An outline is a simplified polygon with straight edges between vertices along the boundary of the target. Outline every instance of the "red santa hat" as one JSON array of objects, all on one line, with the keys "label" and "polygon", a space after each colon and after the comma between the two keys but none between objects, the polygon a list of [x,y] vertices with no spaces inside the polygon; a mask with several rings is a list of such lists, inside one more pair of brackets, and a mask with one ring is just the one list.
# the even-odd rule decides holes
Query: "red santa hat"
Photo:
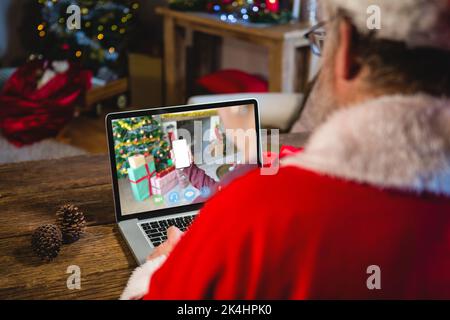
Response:
[{"label": "red santa hat", "polygon": [[410,48],[419,47],[431,47],[450,51],[450,0],[341,0],[327,0],[326,13],[332,14],[338,10],[344,11],[352,20],[358,31],[364,34],[374,30],[373,15],[379,15],[379,28],[376,29],[376,38],[398,41],[406,43]]}]

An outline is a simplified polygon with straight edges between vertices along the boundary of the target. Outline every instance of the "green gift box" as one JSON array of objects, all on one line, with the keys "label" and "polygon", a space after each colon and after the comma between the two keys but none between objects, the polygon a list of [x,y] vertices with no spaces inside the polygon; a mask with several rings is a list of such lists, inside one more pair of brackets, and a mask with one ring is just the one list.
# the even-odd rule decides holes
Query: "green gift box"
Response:
[{"label": "green gift box", "polygon": [[134,198],[138,201],[142,201],[152,196],[151,178],[156,174],[156,169],[154,161],[151,161],[137,168],[128,168],[128,174],[130,183]]}]

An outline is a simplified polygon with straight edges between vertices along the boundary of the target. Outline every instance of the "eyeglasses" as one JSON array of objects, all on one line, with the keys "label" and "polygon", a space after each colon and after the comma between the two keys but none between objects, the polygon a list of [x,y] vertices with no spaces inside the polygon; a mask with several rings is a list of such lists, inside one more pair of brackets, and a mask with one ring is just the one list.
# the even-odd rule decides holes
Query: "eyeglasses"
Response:
[{"label": "eyeglasses", "polygon": [[318,55],[316,56],[321,56],[323,49],[326,33],[325,28],[324,28],[328,21],[322,21],[311,28],[304,36],[309,42],[311,50],[312,50],[313,54]]}]

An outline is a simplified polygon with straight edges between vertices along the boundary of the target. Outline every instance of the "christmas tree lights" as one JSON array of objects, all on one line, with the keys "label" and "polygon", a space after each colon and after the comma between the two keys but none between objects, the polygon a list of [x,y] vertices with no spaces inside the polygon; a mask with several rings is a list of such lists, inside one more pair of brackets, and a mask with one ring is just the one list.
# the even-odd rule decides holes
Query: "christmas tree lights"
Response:
[{"label": "christmas tree lights", "polygon": [[151,155],[155,158],[156,171],[160,172],[172,165],[172,161],[170,158],[170,144],[162,129],[161,123],[159,119],[148,116],[136,117],[113,121],[113,126],[114,148],[115,152],[117,173],[119,178],[125,177],[128,173],[129,164],[127,160],[130,156],[139,155],[147,156]]},{"label": "christmas tree lights", "polygon": [[[105,66],[108,74],[114,78],[104,80],[113,80],[127,71],[122,60],[127,43],[127,35],[133,26],[136,13],[139,8],[139,3],[125,0],[98,1],[92,0],[37,0],[37,6],[40,12],[40,19],[36,22],[34,34],[33,48],[29,48],[33,54],[37,53],[50,60],[64,60],[79,61],[83,66],[97,73],[103,67],[101,73],[105,74]],[[69,28],[67,22],[69,15],[66,8],[74,4],[80,8],[80,29]],[[106,75],[100,78],[108,78]]]}]

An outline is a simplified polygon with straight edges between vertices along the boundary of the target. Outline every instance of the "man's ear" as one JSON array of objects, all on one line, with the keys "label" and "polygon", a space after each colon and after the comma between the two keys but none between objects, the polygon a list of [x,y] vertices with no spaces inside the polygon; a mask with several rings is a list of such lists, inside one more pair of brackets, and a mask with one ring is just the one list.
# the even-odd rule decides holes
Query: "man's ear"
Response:
[{"label": "man's ear", "polygon": [[354,31],[351,25],[348,21],[343,20],[339,24],[339,43],[335,57],[335,74],[337,79],[349,81],[356,77],[360,68],[359,64],[355,60],[352,44],[353,33]]}]

